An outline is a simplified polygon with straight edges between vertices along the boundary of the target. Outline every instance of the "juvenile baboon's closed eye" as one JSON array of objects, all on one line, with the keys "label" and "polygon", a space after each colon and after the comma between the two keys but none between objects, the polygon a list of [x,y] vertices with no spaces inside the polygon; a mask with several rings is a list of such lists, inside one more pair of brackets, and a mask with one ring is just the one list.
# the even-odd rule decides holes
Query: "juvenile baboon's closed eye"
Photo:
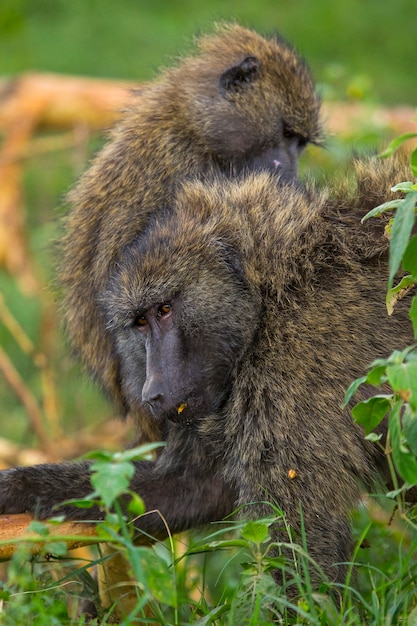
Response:
[{"label": "juvenile baboon's closed eye", "polygon": [[298,147],[301,149],[305,147],[308,143],[308,139],[302,135],[298,133],[290,126],[284,122],[283,127],[283,137],[290,140],[297,140]]}]

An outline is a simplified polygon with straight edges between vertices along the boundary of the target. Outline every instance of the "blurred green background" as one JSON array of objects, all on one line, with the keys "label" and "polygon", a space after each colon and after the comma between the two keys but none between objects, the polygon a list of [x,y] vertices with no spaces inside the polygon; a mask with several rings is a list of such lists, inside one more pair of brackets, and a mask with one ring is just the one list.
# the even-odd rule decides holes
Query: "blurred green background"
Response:
[{"label": "blurred green background", "polygon": [[416,103],[417,53],[417,0],[219,0],[116,0],[3,0],[0,4],[0,75],[18,73],[29,69],[141,80],[151,78],[158,67],[184,51],[184,44],[192,35],[208,29],[214,20],[235,19],[266,34],[279,31],[306,57],[318,82],[327,86],[327,94],[343,97],[348,86],[355,81],[375,100],[389,104]]},{"label": "blurred green background", "polygon": [[[19,75],[27,71],[45,71],[139,81],[152,79],[160,66],[170,64],[178,56],[186,54],[193,35],[210,29],[213,21],[234,19],[267,35],[279,31],[307,59],[324,99],[393,105],[417,103],[417,0],[207,0],[201,3],[190,0],[13,0],[0,0],[0,77]],[[112,410],[83,375],[64,344],[49,287],[52,276],[51,243],[55,237],[62,196],[84,167],[87,159],[103,140],[95,135],[89,142],[87,151],[83,156],[71,149],[41,153],[25,160],[23,169],[27,240],[35,273],[41,286],[37,293],[23,293],[14,278],[0,268],[0,290],[8,309],[46,358],[53,375],[52,389],[44,385],[40,371],[33,358],[22,351],[13,334],[0,322],[0,345],[8,356],[43,413],[55,414],[59,423],[69,433],[78,433],[112,415]],[[0,435],[28,445],[38,444],[27,411],[0,373]],[[322,168],[341,163],[352,150],[368,149],[383,145],[384,137],[375,127],[358,129],[348,140],[330,142],[326,150],[304,162],[304,171],[321,172]]]}]

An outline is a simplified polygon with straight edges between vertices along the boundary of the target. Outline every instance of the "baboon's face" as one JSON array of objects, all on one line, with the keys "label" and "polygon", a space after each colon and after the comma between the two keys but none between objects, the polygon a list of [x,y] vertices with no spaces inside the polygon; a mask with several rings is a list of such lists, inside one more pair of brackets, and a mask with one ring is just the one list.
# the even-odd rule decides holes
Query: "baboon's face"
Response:
[{"label": "baboon's face", "polygon": [[[278,175],[283,182],[292,182],[298,178],[298,160],[307,143],[319,141],[319,104],[312,82],[302,70],[301,62],[294,68],[283,71],[277,59],[269,58],[270,67],[255,56],[249,56],[222,72],[215,92],[195,100],[190,107],[194,114],[194,122],[197,133],[222,163],[227,173],[239,174],[246,171],[268,171]],[[305,103],[304,111],[301,103]]]},{"label": "baboon's face", "polygon": [[236,263],[229,263],[224,246],[203,246],[199,249],[198,241],[192,240],[188,249],[185,244],[178,246],[174,240],[173,245],[166,245],[164,250],[147,242],[132,245],[119,262],[119,269],[112,279],[110,288],[103,299],[109,329],[115,339],[122,389],[128,408],[144,407],[155,419],[189,423],[210,413],[219,411],[227,400],[240,359],[255,330],[256,312]]}]

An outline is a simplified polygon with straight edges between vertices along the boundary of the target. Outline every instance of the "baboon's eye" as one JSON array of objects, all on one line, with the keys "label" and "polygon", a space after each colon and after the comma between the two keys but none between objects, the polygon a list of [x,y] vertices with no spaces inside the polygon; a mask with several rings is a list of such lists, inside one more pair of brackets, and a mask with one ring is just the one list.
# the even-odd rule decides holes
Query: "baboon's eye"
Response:
[{"label": "baboon's eye", "polygon": [[160,305],[158,309],[158,316],[161,317],[168,315],[172,310],[171,304],[167,302]]},{"label": "baboon's eye", "polygon": [[143,315],[137,315],[135,319],[134,324],[136,326],[142,327],[146,326],[148,322],[147,321],[146,317]]}]

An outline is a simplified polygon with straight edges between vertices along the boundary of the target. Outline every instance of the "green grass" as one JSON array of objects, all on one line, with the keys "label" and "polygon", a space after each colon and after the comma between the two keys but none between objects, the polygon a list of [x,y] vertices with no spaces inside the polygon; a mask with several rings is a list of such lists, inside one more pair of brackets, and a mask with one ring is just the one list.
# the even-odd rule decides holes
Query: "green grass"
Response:
[{"label": "green grass", "polygon": [[[274,544],[274,553],[269,552],[270,533],[275,524],[283,525],[282,513],[271,506],[271,517],[256,522],[216,525],[192,539],[186,552],[181,544],[191,539],[183,534],[177,540],[157,544],[153,547],[134,546],[130,538],[129,527],[121,517],[109,515],[102,528],[103,536],[112,536],[114,546],[120,549],[130,564],[137,595],[136,607],[120,622],[126,625],[152,623],[168,626],[185,626],[192,623],[198,626],[270,626],[274,624],[324,626],[414,626],[416,617],[417,538],[409,528],[395,519],[389,526],[386,521],[375,524],[364,508],[356,515],[356,547],[351,571],[345,585],[336,585],[324,578],[318,587],[313,585],[305,574],[307,566],[315,567],[305,556],[305,547],[290,540],[286,545],[286,557],[281,556],[281,544]],[[30,565],[24,544],[15,555],[9,569],[8,582],[1,585],[0,596],[5,602],[0,618],[0,624],[8,626],[25,623],[31,626],[45,626],[83,623],[72,612],[81,598],[91,597],[95,586],[86,568],[92,561],[66,562],[62,544],[51,545]],[[284,584],[278,584],[273,580],[270,567],[272,563],[283,572]],[[99,624],[112,624],[113,606],[103,610]],[[62,555],[57,560],[45,559],[47,552]],[[92,552],[91,559],[100,562],[101,554]],[[289,598],[286,593],[289,587],[295,592]],[[368,548],[361,548],[365,539],[368,543]],[[38,531],[46,538],[38,523]],[[116,526],[120,537],[114,534]]]}]

